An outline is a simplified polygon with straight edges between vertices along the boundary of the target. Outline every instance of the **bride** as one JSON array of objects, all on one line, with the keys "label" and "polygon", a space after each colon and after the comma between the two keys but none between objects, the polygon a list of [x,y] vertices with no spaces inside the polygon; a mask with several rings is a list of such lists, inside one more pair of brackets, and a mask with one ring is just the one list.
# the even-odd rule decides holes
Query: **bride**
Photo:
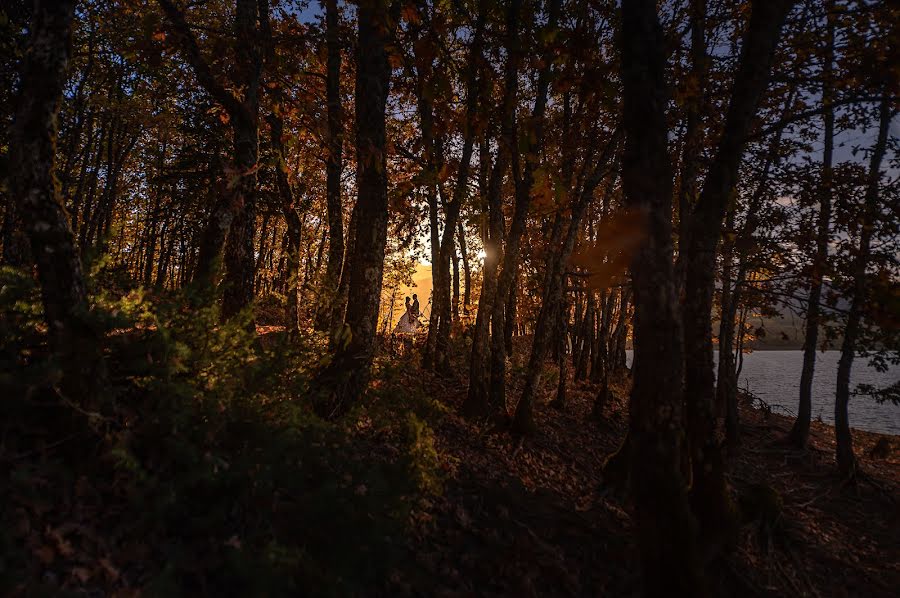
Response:
[{"label": "bride", "polygon": [[406,312],[402,316],[395,327],[394,332],[405,333],[415,333],[419,326],[420,325],[415,313],[418,301],[411,303],[410,298],[406,296],[405,301]]}]

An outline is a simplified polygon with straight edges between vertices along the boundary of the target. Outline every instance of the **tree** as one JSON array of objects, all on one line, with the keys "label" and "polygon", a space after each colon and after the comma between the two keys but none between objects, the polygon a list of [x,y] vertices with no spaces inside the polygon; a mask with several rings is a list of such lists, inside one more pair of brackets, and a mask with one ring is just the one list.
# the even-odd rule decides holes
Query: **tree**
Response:
[{"label": "tree", "polygon": [[341,196],[341,178],[343,167],[343,119],[340,86],[341,49],[337,0],[325,0],[326,42],[327,61],[326,66],[327,136],[326,173],[326,199],[329,233],[329,249],[323,291],[321,295],[317,325],[320,330],[327,330],[343,315],[342,304],[338,301],[341,272],[344,256],[343,210]]},{"label": "tree", "polygon": [[88,321],[88,299],[80,258],[75,246],[75,240],[59,197],[56,170],[57,115],[67,74],[75,2],[39,0],[35,5],[27,48],[22,67],[18,105],[10,134],[10,194],[30,242],[31,254],[36,263],[43,307],[52,349],[60,357],[63,367],[62,391],[71,399],[90,402],[103,374],[99,342]]},{"label": "tree", "polygon": [[871,154],[860,222],[859,242],[855,252],[852,269],[853,282],[852,297],[844,329],[844,334],[838,366],[835,401],[836,458],[839,471],[845,478],[852,479],[856,477],[858,466],[852,444],[852,437],[849,425],[848,406],[850,395],[850,374],[856,351],[863,311],[868,299],[867,270],[869,263],[873,230],[877,218],[882,161],[886,150],[890,124],[895,112],[892,102],[886,94],[879,107],[879,124],[876,142]]},{"label": "tree", "polygon": [[362,0],[359,5],[356,93],[356,112],[357,130],[356,139],[358,199],[354,213],[359,222],[366,224],[356,228],[349,274],[347,311],[339,345],[330,364],[318,375],[315,386],[326,395],[320,399],[319,410],[328,416],[346,412],[363,394],[367,386],[375,347],[381,293],[388,220],[386,121],[386,106],[390,83],[391,69],[388,61],[387,44],[392,33],[394,20],[382,0]]},{"label": "tree", "polygon": [[685,395],[689,442],[693,472],[691,495],[692,506],[701,523],[703,542],[714,555],[723,542],[730,542],[736,531],[735,515],[727,493],[723,459],[716,433],[717,425],[711,329],[711,315],[715,281],[716,249],[721,236],[723,218],[736,184],[744,147],[760,100],[766,88],[782,26],[793,4],[793,0],[764,1],[758,0],[752,3],[752,10],[731,92],[730,101],[723,131],[696,205],[691,214],[687,243],[684,313],[685,357]]},{"label": "tree", "polygon": [[626,137],[623,161],[622,181],[628,207],[645,217],[646,235],[633,260],[631,269],[633,281],[635,310],[634,337],[634,383],[630,397],[629,424],[631,484],[644,587],[646,596],[700,596],[704,591],[695,541],[695,525],[688,505],[686,487],[679,469],[683,433],[682,420],[683,333],[675,294],[676,282],[672,259],[672,173],[667,144],[666,104],[668,100],[662,34],[653,0],[623,0],[620,42],[623,95],[623,123]]},{"label": "tree", "polygon": [[227,117],[222,120],[230,123],[233,137],[233,164],[227,172],[229,178],[226,195],[217,202],[200,245],[200,252],[194,278],[204,288],[213,285],[217,276],[220,252],[225,248],[225,274],[222,314],[226,318],[231,317],[250,305],[254,297],[255,264],[254,241],[259,143],[258,132],[260,82],[262,74],[262,37],[258,24],[260,11],[268,11],[268,1],[236,0],[235,9],[233,47],[238,60],[230,81],[225,85],[215,76],[181,10],[170,0],[158,0],[165,15],[168,28],[204,89],[224,109]]},{"label": "tree", "polygon": [[833,103],[833,73],[835,33],[834,1],[826,3],[826,36],[822,72],[822,98],[824,131],[819,210],[815,254],[813,258],[806,314],[806,326],[803,349],[804,353],[799,392],[799,403],[797,417],[789,435],[789,441],[798,449],[804,449],[808,441],[812,409],[812,388],[820,323],[820,305],[824,274],[828,256],[828,246],[830,239],[834,142],[835,117]]}]

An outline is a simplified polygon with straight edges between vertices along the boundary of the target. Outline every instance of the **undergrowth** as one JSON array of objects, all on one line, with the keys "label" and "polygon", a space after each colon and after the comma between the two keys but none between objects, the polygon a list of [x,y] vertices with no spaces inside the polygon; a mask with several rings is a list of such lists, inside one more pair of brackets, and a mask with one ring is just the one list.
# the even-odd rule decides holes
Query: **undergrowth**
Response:
[{"label": "undergrowth", "polygon": [[418,497],[441,490],[438,459],[428,422],[443,410],[417,390],[403,387],[389,364],[379,370],[370,398],[342,421],[328,422],[315,417],[306,398],[306,385],[325,348],[314,334],[291,340],[275,332],[262,338],[248,331],[246,315],[221,324],[215,307],[193,308],[199,302],[188,294],[156,295],[107,280],[92,285],[92,318],[103,344],[110,384],[98,410],[82,410],[76,397],[61,397],[55,387],[59,370],[47,348],[38,295],[29,277],[15,270],[0,271],[0,443],[0,492],[4,497],[0,519],[0,594],[37,596],[90,591],[140,591],[147,596],[297,595],[341,596],[379,593],[401,556],[409,510]]}]

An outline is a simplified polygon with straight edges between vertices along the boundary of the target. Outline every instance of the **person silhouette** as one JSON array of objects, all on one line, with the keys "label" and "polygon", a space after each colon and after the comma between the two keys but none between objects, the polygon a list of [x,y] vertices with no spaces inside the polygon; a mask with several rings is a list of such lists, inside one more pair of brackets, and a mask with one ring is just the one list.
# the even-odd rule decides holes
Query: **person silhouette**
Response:
[{"label": "person silhouette", "polygon": [[413,299],[412,304],[410,310],[411,315],[415,318],[418,318],[420,314],[420,306],[419,301],[416,294],[413,294]]}]

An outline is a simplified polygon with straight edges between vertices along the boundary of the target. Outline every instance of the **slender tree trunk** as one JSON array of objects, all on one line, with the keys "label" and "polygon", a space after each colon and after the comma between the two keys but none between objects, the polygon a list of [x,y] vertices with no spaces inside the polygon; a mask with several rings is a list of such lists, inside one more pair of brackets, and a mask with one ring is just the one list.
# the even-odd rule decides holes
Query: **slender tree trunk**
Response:
[{"label": "slender tree trunk", "polygon": [[489,232],[486,240],[482,287],[473,335],[468,394],[462,411],[469,416],[491,416],[506,417],[505,406],[499,402],[500,397],[490,394],[486,363],[490,362],[488,350],[491,329],[498,325],[502,327],[502,322],[490,323],[495,312],[494,305],[498,293],[497,274],[502,257],[502,240],[504,229],[502,206],[501,187],[515,149],[515,102],[521,54],[519,50],[518,32],[521,4],[520,0],[511,0],[507,10],[506,31],[508,56],[506,61],[504,91],[502,105],[503,122],[497,155],[486,193],[489,213]]},{"label": "slender tree trunk", "polygon": [[512,338],[514,333],[517,328],[517,308],[518,286],[517,281],[519,277],[518,272],[514,278],[513,283],[510,288],[506,302],[504,336],[504,347],[507,355],[512,355],[513,350],[512,345]]},{"label": "slender tree trunk", "polygon": [[[565,293],[564,285],[567,266],[576,242],[581,223],[596,187],[608,173],[608,166],[616,152],[619,136],[616,132],[583,184],[572,206],[568,228],[563,236],[564,221],[561,215],[557,215],[551,234],[550,246],[556,248],[548,263],[544,278],[544,291],[538,317],[533,334],[532,347],[527,368],[522,394],[517,405],[513,422],[513,429],[520,434],[529,434],[535,431],[533,412],[534,408],[534,397],[540,385],[542,367],[548,351],[556,315]],[[573,348],[576,341],[573,337]]]},{"label": "slender tree trunk", "polygon": [[812,411],[812,388],[820,323],[820,305],[824,275],[828,257],[828,245],[830,241],[830,229],[832,194],[834,135],[833,83],[834,45],[835,30],[834,1],[827,2],[827,31],[822,73],[823,86],[822,93],[824,132],[824,142],[819,200],[820,204],[815,254],[811,268],[811,277],[808,292],[805,333],[799,395],[798,414],[789,436],[789,442],[798,449],[804,449],[808,442]]},{"label": "slender tree trunk", "polygon": [[469,308],[471,304],[471,275],[468,257],[465,234],[461,221],[458,225],[458,235],[459,247],[463,265],[464,277],[463,314],[469,315]]},{"label": "slender tree trunk", "polygon": [[622,178],[627,206],[646,213],[647,238],[635,256],[631,267],[635,297],[635,341],[634,382],[631,393],[628,441],[622,453],[630,460],[631,490],[645,596],[704,596],[705,591],[695,544],[695,525],[688,506],[686,487],[679,468],[683,433],[682,423],[683,335],[676,293],[676,281],[672,258],[672,177],[665,110],[668,102],[662,32],[658,20],[655,0],[623,0],[620,40],[624,97],[623,120],[626,136]]},{"label": "slender tree trunk", "polygon": [[767,85],[782,26],[794,0],[757,0],[752,3],[752,10],[731,95],[731,101],[716,155],[707,174],[701,194],[691,217],[686,265],[684,313],[685,355],[685,393],[693,475],[691,494],[692,506],[701,523],[701,536],[706,555],[711,558],[736,540],[737,529],[736,512],[730,500],[724,473],[724,461],[717,434],[717,419],[711,331],[711,313],[715,282],[716,249],[719,242],[725,210],[734,191],[744,147],[761,97]]},{"label": "slender tree trunk", "polygon": [[[719,357],[716,380],[716,401],[719,415],[725,412],[729,398],[735,391],[733,387],[736,382],[733,377],[734,369],[734,320],[730,316],[734,299],[734,290],[732,277],[734,269],[734,251],[735,241],[733,231],[737,206],[733,205],[729,209],[726,218],[726,233],[727,237],[723,244],[720,303],[719,350]],[[737,440],[737,436],[733,436],[732,440]]]},{"label": "slender tree trunk", "polygon": [[342,155],[343,139],[343,119],[340,89],[341,51],[337,0],[325,0],[326,41],[327,53],[326,76],[327,128],[326,187],[326,199],[329,233],[329,246],[325,277],[322,287],[321,301],[317,323],[317,329],[324,331],[331,327],[334,314],[334,304],[339,292],[342,262],[344,257],[343,213],[341,195],[341,176],[343,165]]},{"label": "slender tree trunk", "polygon": [[[276,184],[281,201],[280,206],[285,219],[287,231],[287,243],[286,252],[287,266],[286,277],[287,281],[286,290],[287,297],[285,318],[287,331],[291,335],[299,334],[300,327],[300,280],[302,229],[302,223],[296,208],[293,190],[286,172],[283,119],[279,110],[269,114],[268,122],[270,126],[271,144],[278,161],[275,170]],[[273,95],[273,99],[281,109],[282,91],[280,87],[275,87]]]},{"label": "slender tree trunk", "polygon": [[348,228],[348,232],[340,283],[338,289],[338,295],[335,306],[335,311],[332,317],[333,324],[331,338],[333,343],[336,334],[341,330],[345,321],[346,310],[349,296],[350,266],[355,252],[356,240],[358,225],[358,214],[355,203],[352,211]]},{"label": "slender tree trunk", "polygon": [[328,397],[318,405],[320,413],[330,416],[343,413],[359,400],[368,384],[375,343],[381,295],[388,217],[386,141],[386,104],[389,91],[391,69],[388,60],[386,46],[392,35],[386,3],[375,0],[361,0],[358,9],[358,43],[356,88],[357,156],[357,219],[366,225],[357,228],[350,275],[345,329],[348,333],[346,342],[338,345],[332,362],[317,378],[315,386],[325,391]]},{"label": "slender tree trunk", "polygon": [[593,348],[595,316],[596,312],[593,291],[588,290],[587,295],[585,315],[580,335],[582,340],[582,348],[577,363],[574,364],[575,371],[574,380],[577,382],[587,379],[588,365],[591,360],[591,355]]},{"label": "slender tree trunk", "polygon": [[453,239],[458,227],[460,210],[464,199],[468,191],[468,181],[470,174],[470,163],[474,148],[480,95],[479,82],[479,67],[482,57],[482,47],[488,8],[487,0],[479,0],[475,28],[466,76],[467,95],[465,121],[463,136],[463,146],[452,197],[445,210],[444,229],[440,240],[438,256],[438,269],[435,281],[437,285],[433,292],[432,313],[438,312],[437,337],[433,349],[426,348],[425,361],[428,366],[429,359],[434,369],[447,373],[450,368],[448,352],[451,313],[450,278],[449,265]]},{"label": "slender tree trunk", "polygon": [[103,378],[99,340],[87,321],[88,301],[81,263],[58,191],[55,173],[57,118],[68,66],[75,2],[38,0],[35,4],[26,52],[22,67],[18,105],[10,133],[9,189],[30,242],[32,256],[36,262],[43,306],[51,347],[60,357],[63,365],[62,392],[71,399],[90,403]]},{"label": "slender tree trunk", "polygon": [[452,251],[451,254],[452,272],[453,282],[451,306],[451,315],[454,321],[458,321],[459,315],[460,291],[460,283],[459,260],[455,246],[455,243],[453,243],[451,247]]},{"label": "slender tree trunk", "polygon": [[565,301],[565,293],[563,293],[558,319],[557,358],[557,362],[559,377],[556,396],[554,400],[550,405],[557,409],[562,410],[566,408],[567,400],[566,396],[567,380],[567,361],[568,357],[567,352],[568,316],[568,307]]},{"label": "slender tree trunk", "polygon": [[[516,139],[516,145],[512,150],[512,174],[515,180],[515,194],[514,211],[505,243],[492,320],[492,333],[497,339],[492,343],[491,374],[492,383],[490,403],[505,406],[505,387],[506,345],[504,337],[508,314],[505,303],[513,288],[518,270],[521,237],[524,233],[534,182],[534,173],[539,162],[535,156],[543,146],[544,117],[550,84],[551,63],[549,46],[543,53],[543,65],[538,74],[536,96],[531,118],[523,123],[524,134],[520,138],[515,131],[516,125],[513,115],[513,133],[511,137]],[[547,5],[548,15],[545,31],[555,31],[562,0],[551,0]],[[519,179],[519,162],[524,162],[522,178]],[[516,93],[514,88],[511,98],[514,107],[516,100]],[[511,52],[519,55],[522,50],[517,46]]]},{"label": "slender tree trunk", "polygon": [[699,194],[700,159],[703,146],[704,130],[702,114],[705,103],[705,93],[708,65],[706,33],[707,0],[690,0],[689,9],[690,13],[691,45],[690,50],[691,62],[690,81],[691,85],[686,104],[685,129],[677,191],[678,229],[678,255],[676,261],[676,273],[678,277],[677,293],[680,297],[684,284],[691,212]]},{"label": "slender tree trunk", "polygon": [[853,280],[853,293],[845,327],[837,374],[835,410],[836,460],[841,475],[848,479],[855,479],[858,469],[858,465],[853,449],[851,431],[849,425],[848,406],[850,398],[850,376],[856,350],[856,345],[860,330],[864,308],[867,302],[867,268],[870,257],[872,234],[878,215],[880,169],[886,150],[891,121],[894,114],[891,100],[886,93],[879,110],[879,127],[877,140],[871,155],[862,217],[859,244],[852,266]]}]

